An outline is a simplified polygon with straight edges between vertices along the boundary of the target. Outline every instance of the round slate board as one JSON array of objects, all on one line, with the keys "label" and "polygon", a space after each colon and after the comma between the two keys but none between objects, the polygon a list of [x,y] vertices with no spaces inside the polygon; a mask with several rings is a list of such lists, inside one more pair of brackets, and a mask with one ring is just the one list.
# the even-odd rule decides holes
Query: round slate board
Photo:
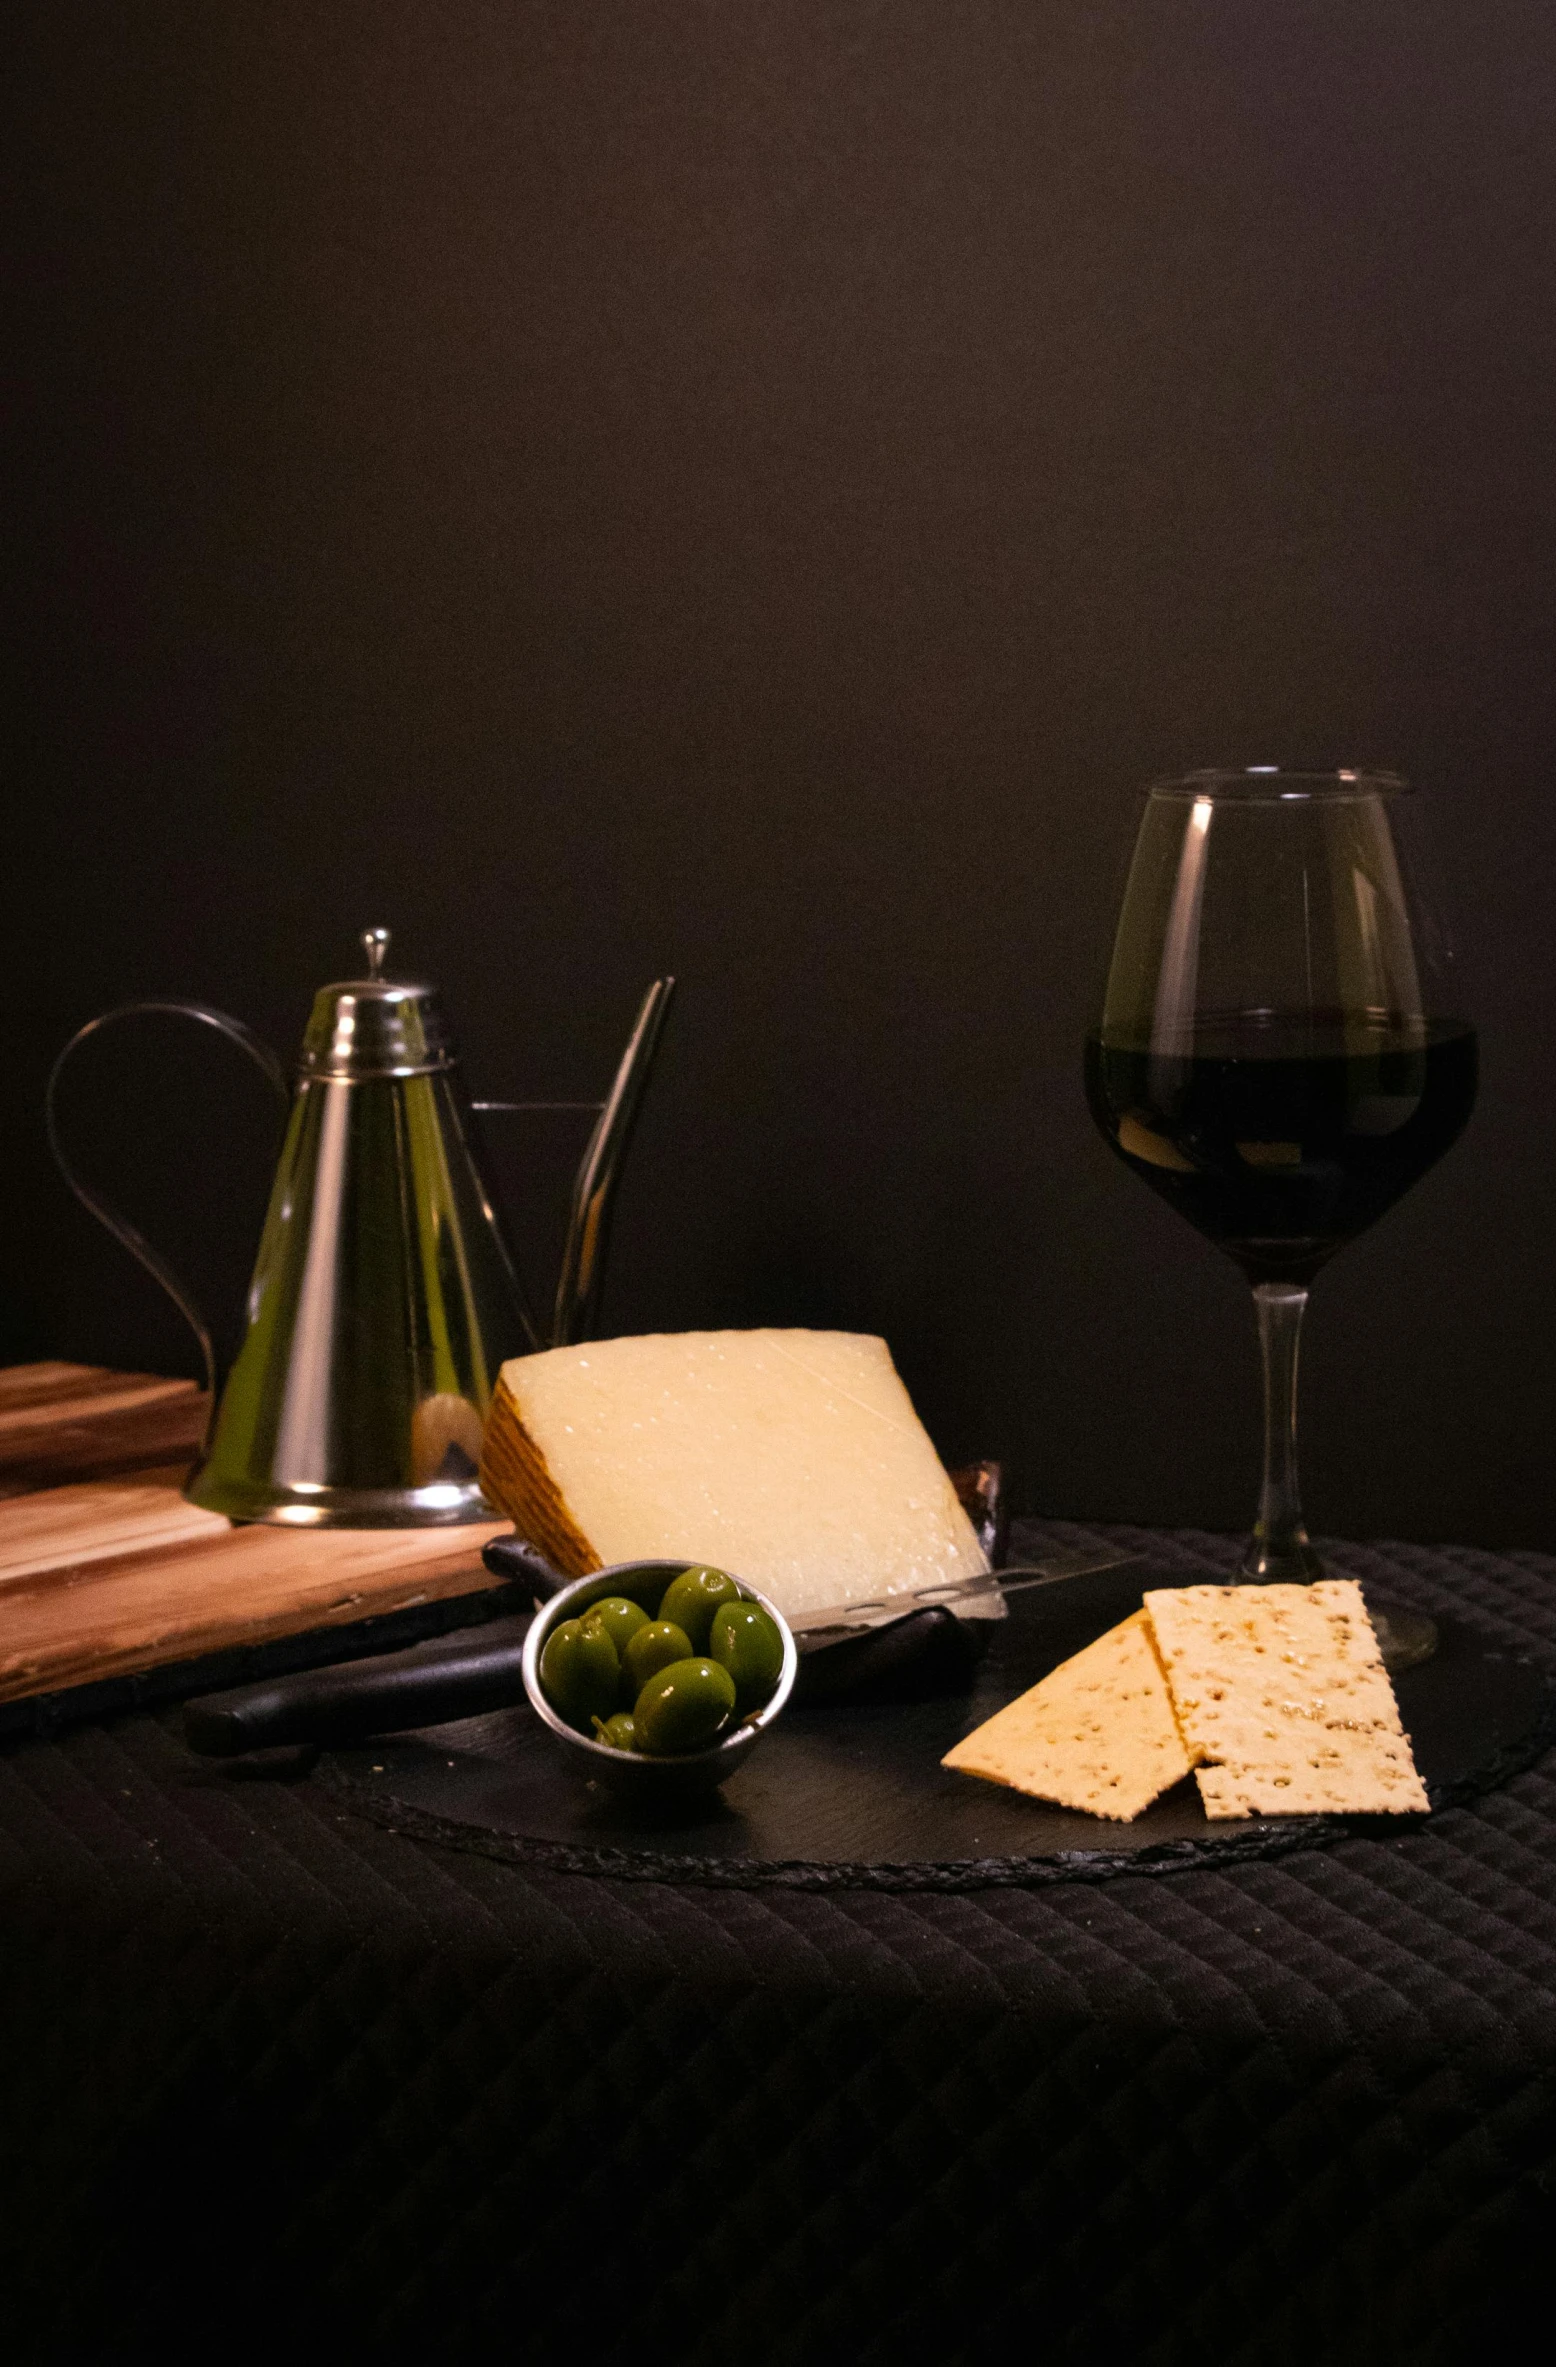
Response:
[{"label": "round slate board", "polygon": [[[1130,1824],[1112,1824],[943,1769],[938,1762],[955,1741],[1136,1607],[1149,1586],[1185,1584],[1183,1571],[1155,1573],[1140,1563],[1012,1597],[970,1692],[929,1702],[887,1706],[792,1706],[721,1793],[666,1815],[627,1805],[578,1775],[528,1706],[329,1754],[324,1768],[370,1816],[398,1829],[520,1863],[637,1878],[743,1886],[776,1883],[806,1888],[961,1889],[1235,1862],[1360,1831],[1400,1833],[1421,1822],[1415,1817],[1206,1820],[1191,1777]],[[1556,1733],[1556,1690],[1545,1670],[1444,1621],[1438,1655],[1395,1679],[1398,1702],[1435,1809],[1483,1790],[1530,1762]]]}]

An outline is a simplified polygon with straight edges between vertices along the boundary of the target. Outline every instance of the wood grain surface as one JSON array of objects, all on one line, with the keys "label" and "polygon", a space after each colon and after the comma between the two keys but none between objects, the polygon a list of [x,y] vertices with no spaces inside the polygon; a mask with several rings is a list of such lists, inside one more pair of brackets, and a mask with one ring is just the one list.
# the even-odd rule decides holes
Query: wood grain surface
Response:
[{"label": "wood grain surface", "polygon": [[176,1463],[186,1467],[202,1444],[208,1399],[195,1382],[57,1362],[0,1368],[0,1496],[10,1496],[67,1481]]},{"label": "wood grain surface", "polygon": [[[320,1631],[325,1659],[331,1630],[426,1604],[489,1592],[500,1584],[480,1563],[483,1543],[510,1527],[503,1521],[434,1530],[334,1530],[309,1533],[264,1524],[240,1527],[184,1501],[180,1490],[204,1417],[204,1397],[190,1384],[53,1363],[0,1371],[0,1560],[0,1702],[21,1700],[267,1641]],[[62,1473],[75,1452],[91,1476],[22,1493],[26,1472]],[[170,1462],[165,1439],[181,1423],[185,1452]],[[104,1458],[115,1460],[117,1476],[99,1476]]]}]

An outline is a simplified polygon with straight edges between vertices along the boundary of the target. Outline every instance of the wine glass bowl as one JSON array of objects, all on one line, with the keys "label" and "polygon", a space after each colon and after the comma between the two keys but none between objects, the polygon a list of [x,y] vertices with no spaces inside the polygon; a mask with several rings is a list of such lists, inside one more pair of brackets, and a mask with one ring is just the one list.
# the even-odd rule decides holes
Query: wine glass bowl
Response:
[{"label": "wine glass bowl", "polygon": [[1147,791],[1116,936],[1101,1018],[1086,1042],[1086,1091],[1097,1123],[1123,1162],[1236,1262],[1254,1287],[1266,1376],[1266,1460],[1260,1511],[1242,1574],[1255,1579],[1310,1578],[1320,1567],[1302,1524],[1295,1463],[1295,1388],[1299,1327],[1311,1279],[1339,1248],[1376,1220],[1452,1145],[1468,1119],[1476,1087],[1476,1035],[1458,1008],[1451,954],[1424,878],[1417,797],[1397,775],[1372,772],[1298,773],[1258,768],[1160,781]]}]

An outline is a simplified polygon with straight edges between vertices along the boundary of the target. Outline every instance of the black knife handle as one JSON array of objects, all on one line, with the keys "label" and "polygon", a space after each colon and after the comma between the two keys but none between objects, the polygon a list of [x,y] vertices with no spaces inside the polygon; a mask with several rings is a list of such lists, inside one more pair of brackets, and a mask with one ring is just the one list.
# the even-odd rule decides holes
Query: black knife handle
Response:
[{"label": "black knife handle", "polygon": [[529,1589],[538,1606],[570,1582],[549,1563],[535,1546],[517,1535],[491,1539],[482,1549],[482,1560],[487,1569],[495,1575]]},{"label": "black knife handle", "polygon": [[503,1708],[523,1699],[522,1644],[507,1621],[500,1639],[487,1629],[325,1669],[306,1672],[192,1700],[184,1707],[184,1732],[190,1747],[204,1755],[225,1757],[286,1744],[346,1744],[377,1734],[435,1725]]}]

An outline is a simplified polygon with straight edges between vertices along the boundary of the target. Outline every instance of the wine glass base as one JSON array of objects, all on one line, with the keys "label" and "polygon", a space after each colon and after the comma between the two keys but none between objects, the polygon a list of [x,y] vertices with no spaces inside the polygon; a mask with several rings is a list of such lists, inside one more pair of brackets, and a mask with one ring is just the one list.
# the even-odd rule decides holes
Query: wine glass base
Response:
[{"label": "wine glass base", "polygon": [[1392,1602],[1369,1599],[1367,1608],[1385,1667],[1391,1676],[1405,1669],[1420,1665],[1434,1657],[1439,1645],[1439,1631],[1436,1621],[1429,1616]]}]

